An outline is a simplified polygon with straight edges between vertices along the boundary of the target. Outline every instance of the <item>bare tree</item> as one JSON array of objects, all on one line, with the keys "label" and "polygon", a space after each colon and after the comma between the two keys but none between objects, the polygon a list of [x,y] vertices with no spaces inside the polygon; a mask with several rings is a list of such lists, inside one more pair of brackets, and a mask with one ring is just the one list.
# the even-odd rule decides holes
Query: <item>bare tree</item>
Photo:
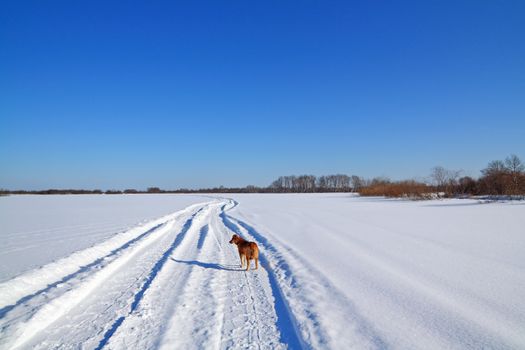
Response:
[{"label": "bare tree", "polygon": [[443,190],[447,181],[447,174],[448,172],[444,167],[440,166],[436,166],[432,169],[430,177],[432,178],[433,182],[433,184],[437,187],[438,191]]},{"label": "bare tree", "polygon": [[504,173],[506,169],[504,162],[500,160],[496,160],[489,162],[488,166],[485,169],[481,170],[482,174],[485,176],[492,175],[496,175],[502,173]]},{"label": "bare tree", "polygon": [[517,155],[511,155],[505,159],[505,166],[510,176],[510,182],[507,189],[508,194],[517,195],[520,191],[520,181],[523,177],[522,174],[525,169],[525,165],[521,161]]},{"label": "bare tree", "polygon": [[477,181],[472,178],[468,176],[464,176],[458,180],[457,191],[463,195],[467,194],[471,195],[476,193],[477,191]]},{"label": "bare tree", "polygon": [[271,186],[270,184],[270,188],[271,188],[276,191],[282,191],[280,190],[284,189],[284,178],[285,177],[281,176],[279,178],[272,182]]},{"label": "bare tree", "polygon": [[349,176],[342,174],[336,175],[337,177],[337,190],[340,191],[348,191],[350,188],[350,182],[351,180]]},{"label": "bare tree", "polygon": [[363,179],[356,175],[352,175],[351,178],[352,191],[354,192],[358,192],[365,184],[365,182]]},{"label": "bare tree", "polygon": [[505,166],[509,172],[514,173],[520,173],[525,171],[525,166],[522,162],[518,156],[513,154],[505,159]]},{"label": "bare tree", "polygon": [[507,193],[511,186],[510,183],[510,179],[507,168],[505,166],[504,162],[500,160],[495,160],[490,162],[485,169],[481,170],[481,172],[483,175],[480,181],[482,191],[488,194],[493,195],[502,195]]},{"label": "bare tree", "polygon": [[295,178],[295,183],[294,190],[298,191],[299,192],[314,192],[315,190],[316,177],[312,175],[302,175]]},{"label": "bare tree", "polygon": [[326,191],[328,186],[327,185],[327,181],[326,176],[320,176],[317,180],[317,186],[320,191]]},{"label": "bare tree", "polygon": [[430,176],[436,188],[440,192],[445,192],[446,195],[451,195],[458,182],[458,179],[461,173],[461,170],[448,170],[441,166],[437,166],[432,169]]}]

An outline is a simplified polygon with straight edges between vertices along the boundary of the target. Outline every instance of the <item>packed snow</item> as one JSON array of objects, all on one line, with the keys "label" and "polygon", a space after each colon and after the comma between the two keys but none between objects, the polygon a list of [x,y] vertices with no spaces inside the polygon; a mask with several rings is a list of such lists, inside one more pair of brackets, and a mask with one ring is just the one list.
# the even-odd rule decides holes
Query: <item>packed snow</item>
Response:
[{"label": "packed snow", "polygon": [[0,197],[0,282],[4,281],[32,268],[40,266],[105,240],[118,233],[161,216],[170,214],[191,204],[204,201],[202,197],[187,195],[143,195],[56,195],[52,196],[32,195]]},{"label": "packed snow", "polygon": [[[128,196],[43,196],[14,196],[0,198],[0,237],[9,249],[0,246],[0,263],[12,266],[3,272],[6,277],[0,284],[0,349],[90,348],[95,349],[224,349],[228,348],[297,349],[467,349],[525,349],[525,203],[519,201],[488,203],[476,200],[411,201],[356,197],[348,194],[236,194],[227,196],[132,195]],[[241,271],[237,249],[228,243],[233,233],[258,243],[261,253],[259,270]]]}]

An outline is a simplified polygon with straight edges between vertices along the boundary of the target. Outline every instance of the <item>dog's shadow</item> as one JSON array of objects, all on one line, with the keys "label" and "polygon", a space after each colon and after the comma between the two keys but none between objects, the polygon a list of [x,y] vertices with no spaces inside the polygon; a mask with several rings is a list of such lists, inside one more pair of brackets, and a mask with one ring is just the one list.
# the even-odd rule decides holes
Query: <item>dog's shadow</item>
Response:
[{"label": "dog's shadow", "polygon": [[178,260],[173,258],[169,258],[173,261],[179,263],[190,265],[198,266],[203,268],[219,270],[232,271],[242,271],[245,269],[241,269],[238,265],[226,265],[214,263],[207,263],[194,260],[190,261]]}]

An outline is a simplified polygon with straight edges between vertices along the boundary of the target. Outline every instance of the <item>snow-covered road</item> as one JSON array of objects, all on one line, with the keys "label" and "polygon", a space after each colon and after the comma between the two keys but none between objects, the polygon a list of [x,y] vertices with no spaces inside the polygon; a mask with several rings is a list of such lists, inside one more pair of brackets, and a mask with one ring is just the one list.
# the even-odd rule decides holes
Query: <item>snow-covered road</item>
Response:
[{"label": "snow-covered road", "polygon": [[237,204],[231,200],[218,199],[196,205],[122,234],[124,239],[108,241],[36,270],[26,273],[0,285],[0,347],[46,349],[54,348],[119,349],[172,348],[187,349],[218,348],[269,348],[300,347],[300,339],[295,332],[295,325],[276,282],[264,261],[258,271],[245,272],[240,269],[237,252],[228,242],[233,233],[243,229],[229,219],[225,211]]}]

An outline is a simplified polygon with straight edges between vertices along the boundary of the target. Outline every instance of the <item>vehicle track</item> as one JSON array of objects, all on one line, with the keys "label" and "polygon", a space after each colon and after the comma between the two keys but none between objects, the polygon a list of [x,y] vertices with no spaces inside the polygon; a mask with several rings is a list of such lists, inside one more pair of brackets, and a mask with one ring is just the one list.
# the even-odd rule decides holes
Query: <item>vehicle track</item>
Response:
[{"label": "vehicle track", "polygon": [[194,224],[188,232],[188,239],[171,256],[164,269],[159,274],[159,278],[135,314],[128,318],[108,344],[109,349],[140,348],[195,349],[218,349],[233,348],[274,349],[285,348],[286,344],[280,343],[280,335],[267,272],[261,268],[257,271],[246,272],[239,267],[236,249],[228,243],[232,233],[222,223],[220,217],[225,203],[217,203],[195,220]]},{"label": "vehicle track", "polygon": [[[99,254],[96,258],[61,275],[51,268],[48,277],[40,282],[40,289],[34,286],[26,287],[27,293],[21,297],[16,292],[0,310],[0,349],[65,349],[73,348],[100,349],[150,349],[155,348],[178,349],[218,349],[237,348],[256,349],[307,348],[276,277],[264,255],[266,247],[261,237],[254,237],[261,245],[261,263],[258,270],[246,272],[240,268],[236,247],[228,243],[233,233],[251,237],[241,223],[227,217],[226,212],[238,204],[233,200],[216,199],[199,205],[194,205],[171,215],[142,231],[137,231],[112,249]],[[9,288],[9,280],[4,288]]]},{"label": "vehicle track", "polygon": [[[102,327],[125,306],[129,291],[137,288],[146,277],[147,266],[152,266],[158,260],[158,256],[180,228],[182,219],[195,215],[194,210],[185,211],[142,233],[112,251],[41,289],[20,299],[14,304],[4,308],[3,316],[0,320],[0,348],[34,347],[47,348],[51,346],[59,347],[65,343],[82,344],[92,338],[96,338]],[[61,337],[67,333],[67,341]]]}]

